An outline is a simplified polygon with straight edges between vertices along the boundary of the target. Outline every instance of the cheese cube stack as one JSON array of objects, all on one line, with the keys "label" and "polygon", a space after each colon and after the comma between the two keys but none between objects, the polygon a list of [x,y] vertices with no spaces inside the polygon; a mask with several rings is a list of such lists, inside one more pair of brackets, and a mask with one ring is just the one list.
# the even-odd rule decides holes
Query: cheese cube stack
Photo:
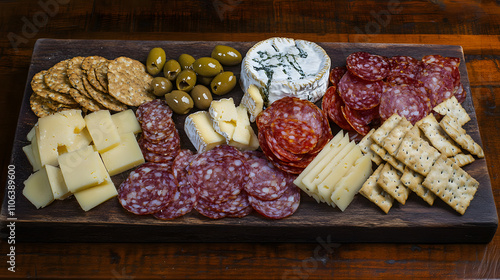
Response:
[{"label": "cheese cube stack", "polygon": [[94,112],[83,118],[80,110],[67,110],[40,119],[26,137],[32,143],[22,148],[35,171],[25,182],[23,193],[37,208],[45,207],[55,199],[63,199],[74,194],[82,209],[87,211],[118,194],[110,177],[141,164],[145,162],[135,136],[141,129],[133,111],[128,110],[112,115],[106,110]]},{"label": "cheese cube stack", "polygon": [[352,201],[364,182],[372,173],[371,159],[367,156],[362,155],[360,148],[353,141],[349,141],[349,136],[340,131],[323,149],[293,182],[307,194],[316,199],[317,202],[323,202],[333,207],[337,206],[343,212]]}]

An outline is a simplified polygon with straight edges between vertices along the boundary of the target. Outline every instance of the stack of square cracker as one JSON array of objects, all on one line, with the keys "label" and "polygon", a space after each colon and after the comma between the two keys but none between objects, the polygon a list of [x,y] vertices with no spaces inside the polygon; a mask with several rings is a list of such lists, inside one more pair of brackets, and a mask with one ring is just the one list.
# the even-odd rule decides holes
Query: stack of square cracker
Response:
[{"label": "stack of square cracker", "polygon": [[360,141],[359,145],[364,153],[370,155],[373,162],[379,166],[364,184],[360,193],[378,206],[387,214],[395,200],[404,205],[410,193],[414,192],[431,206],[437,196],[459,213],[464,214],[480,184],[466,172],[461,167],[475,161],[475,156],[482,159],[484,155],[483,149],[466,133],[462,126],[471,119],[454,96],[436,106],[433,110],[444,117],[439,123],[431,113],[413,126],[410,122],[396,114],[392,116],[377,129],[373,129]]},{"label": "stack of square cracker", "polygon": [[130,106],[138,106],[143,103],[154,99],[151,86],[152,77],[147,73],[144,64],[131,58],[121,57],[111,60],[98,56],[90,56],[86,57],[78,56],[57,63],[49,69],[36,73],[32,79],[31,84],[33,92],[30,98],[30,106],[35,115],[42,117],[64,110],[80,108],[84,111],[95,111],[106,109],[117,112],[126,110]]}]

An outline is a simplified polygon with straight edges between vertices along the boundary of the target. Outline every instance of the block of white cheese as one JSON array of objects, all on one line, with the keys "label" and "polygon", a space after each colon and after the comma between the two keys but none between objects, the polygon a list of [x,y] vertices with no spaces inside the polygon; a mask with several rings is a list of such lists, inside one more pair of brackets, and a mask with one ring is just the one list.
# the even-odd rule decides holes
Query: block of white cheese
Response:
[{"label": "block of white cheese", "polygon": [[63,200],[71,195],[71,193],[68,189],[65,182],[61,171],[60,168],[49,165],[45,165],[44,167],[46,171],[49,181],[53,195],[54,199],[61,200]]},{"label": "block of white cheese", "polygon": [[191,142],[199,153],[209,150],[216,146],[221,144],[226,143],[226,139],[221,135],[214,130],[212,123],[212,119],[210,115],[207,111],[198,111],[187,116],[185,120],[184,127],[185,132]]},{"label": "block of white cheese", "polygon": [[41,168],[41,164],[38,156],[38,158],[35,157],[35,153],[33,151],[32,144],[31,144],[24,146],[22,149],[28,159],[28,160],[33,168],[33,172],[39,171],[38,170]]},{"label": "block of white cheese", "polygon": [[238,118],[238,114],[233,100],[232,98],[223,99],[212,101],[208,111],[212,119],[214,129],[221,135],[226,139],[226,143],[229,143],[232,139]]},{"label": "block of white cheese", "polygon": [[81,114],[81,110],[65,110],[39,119],[35,135],[37,143],[41,166],[48,164],[50,165],[57,166],[59,153],[61,149],[65,151],[67,146],[73,145],[77,135],[85,126],[85,122]]},{"label": "block of white cheese", "polygon": [[80,132],[75,134],[75,138],[73,143],[64,147],[65,148],[65,152],[71,152],[77,150],[78,150],[87,146],[92,142],[92,139],[86,127],[80,131]]},{"label": "block of white cheese", "polygon": [[250,123],[247,110],[244,106],[240,105],[236,108],[237,114],[237,119],[235,128],[232,139],[230,141],[230,145],[236,146],[240,146],[244,147],[249,145],[251,137],[251,134],[249,129]]},{"label": "block of white cheese", "polygon": [[242,105],[247,109],[250,116],[250,120],[251,122],[255,122],[257,115],[263,110],[264,102],[261,94],[259,89],[256,85],[252,84],[250,84],[248,88],[246,90],[242,98],[240,105]]},{"label": "block of white cheese", "polygon": [[114,197],[118,195],[116,188],[114,184],[109,176],[107,176],[104,182],[96,186],[85,189],[78,192],[74,193],[74,195],[81,208],[85,211],[88,211],[93,208]]},{"label": "block of white cheese", "polygon": [[31,129],[28,133],[26,137],[28,141],[30,141],[31,142],[34,137],[36,132],[36,128],[38,127],[38,121]]},{"label": "block of white cheese", "polygon": [[102,110],[91,113],[85,116],[85,120],[86,126],[92,138],[94,145],[99,152],[104,152],[116,146],[120,143],[120,138],[117,127],[116,127],[111,118],[111,113],[107,110]]},{"label": "block of white cheese", "polygon": [[314,102],[318,101],[325,93],[328,86],[331,61],[325,50],[315,43],[303,40],[296,40],[289,38],[283,38],[275,37],[257,43],[247,52],[245,57],[242,62],[240,79],[243,90],[248,89],[251,84],[255,85],[262,93],[264,97],[264,105],[266,106],[277,100],[287,96],[291,96],[296,97]]},{"label": "block of white cheese", "polygon": [[120,135],[121,141],[119,145],[111,149],[101,153],[101,157],[108,172],[110,176],[112,176],[120,173],[137,166],[145,162],[143,155],[133,132],[128,132]]},{"label": "block of white cheese", "polygon": [[24,181],[24,185],[23,194],[37,209],[42,208],[50,204],[54,199],[53,193],[50,184],[46,169],[43,168],[38,171],[30,175],[27,180]]},{"label": "block of white cheese", "polygon": [[352,140],[351,142],[344,146],[334,158],[328,162],[328,163],[320,173],[314,178],[313,183],[316,187],[317,186],[321,183],[331,174],[331,170],[341,162],[352,150],[356,148],[356,144]]},{"label": "block of white cheese", "polygon": [[91,146],[86,147],[72,152],[70,152],[63,154],[58,157],[59,165],[63,175],[68,190],[74,193],[83,189],[98,185],[102,183],[108,175],[98,152]]},{"label": "block of white cheese", "polygon": [[136,116],[132,109],[127,109],[129,110],[122,111],[111,115],[111,118],[113,122],[117,128],[119,134],[124,134],[128,132],[132,132],[135,134],[137,134],[141,132],[141,127],[138,121],[137,120]]},{"label": "block of white cheese", "polygon": [[372,173],[372,162],[369,156],[365,155],[358,159],[354,164],[347,175],[340,179],[336,186],[334,191],[331,196],[331,200],[338,206],[341,211],[344,211],[352,201],[354,197],[359,191],[364,183]]}]

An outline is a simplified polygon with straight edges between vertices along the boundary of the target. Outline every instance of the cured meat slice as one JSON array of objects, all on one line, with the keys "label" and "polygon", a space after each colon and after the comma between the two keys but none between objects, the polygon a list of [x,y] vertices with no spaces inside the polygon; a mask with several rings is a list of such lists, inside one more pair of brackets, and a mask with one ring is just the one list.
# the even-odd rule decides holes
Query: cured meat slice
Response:
[{"label": "cured meat slice", "polygon": [[262,129],[260,133],[264,135],[270,149],[276,157],[282,161],[287,162],[291,162],[298,161],[302,160],[304,156],[302,155],[297,155],[291,152],[284,149],[283,147],[279,145],[277,141],[273,136],[271,132],[271,128],[269,126]]},{"label": "cured meat slice", "polygon": [[457,99],[458,102],[460,103],[464,102],[466,98],[466,94],[467,94],[463,87],[462,83],[460,83],[456,88],[455,86],[454,94]]},{"label": "cured meat slice", "polygon": [[211,209],[205,204],[201,203],[197,203],[194,207],[200,214],[211,219],[220,219],[224,218],[229,214],[222,212],[216,211]]},{"label": "cured meat slice", "polygon": [[194,155],[192,151],[187,149],[183,149],[178,152],[180,153],[175,157],[175,158],[172,165],[172,170],[174,174],[174,175],[179,182],[180,185],[181,183],[181,178],[186,178],[187,174],[186,168],[195,156]]},{"label": "cured meat slice", "polygon": [[221,203],[237,196],[242,190],[248,179],[248,168],[246,165],[245,159],[241,153],[234,147],[226,145],[221,145],[201,154],[198,154],[191,162],[187,168],[188,174],[188,180],[191,185],[199,190],[199,198],[202,198],[213,203]]},{"label": "cured meat slice", "polygon": [[351,130],[352,128],[345,118],[342,112],[341,107],[345,106],[344,102],[340,97],[337,92],[337,88],[335,85],[328,88],[323,98],[322,103],[322,110],[327,114],[328,118],[336,124],[342,129],[347,130]]},{"label": "cured meat slice", "polygon": [[199,199],[197,203],[205,205],[202,207],[208,207],[211,211],[223,212],[227,214],[234,214],[239,212],[250,206],[248,195],[245,191],[241,191],[237,196],[226,201],[221,203],[212,203],[203,199]]},{"label": "cured meat slice", "polygon": [[427,97],[422,94],[423,93],[413,86],[409,85],[393,85],[392,87],[388,87],[382,96],[379,111],[382,120],[386,120],[395,113],[403,116],[414,125],[418,121],[426,116],[431,110],[430,102]]},{"label": "cured meat slice", "polygon": [[354,130],[358,133],[364,136],[369,132],[371,128],[369,125],[371,121],[379,117],[379,108],[377,107],[367,110],[354,110],[347,106],[341,107],[341,109],[344,116],[347,121]]},{"label": "cured meat slice", "polygon": [[433,107],[454,95],[455,87],[459,85],[460,80],[459,76],[456,76],[456,73],[450,72],[444,68],[438,65],[432,64],[426,64],[418,79],[423,85],[426,89],[432,106]]},{"label": "cured meat slice", "polygon": [[364,80],[369,81],[378,81],[384,79],[388,75],[390,68],[389,63],[387,58],[379,55],[372,54],[365,52],[356,52],[349,55],[346,60],[347,64],[347,68],[351,73]]},{"label": "cured meat slice", "polygon": [[347,71],[347,68],[343,66],[341,67],[335,67],[330,70],[329,79],[330,83],[336,87],[338,84],[338,83],[343,76]]},{"label": "cured meat slice", "polygon": [[161,100],[153,103],[153,104],[147,107],[147,111],[144,113],[142,113],[142,126],[141,124],[142,129],[151,132],[164,131],[170,129],[173,122],[171,117],[172,115],[172,111],[165,101]]},{"label": "cured meat slice", "polygon": [[234,213],[227,214],[227,217],[236,218],[242,218],[246,216],[247,216],[253,212],[253,208],[250,204],[249,206],[245,208],[238,212]]},{"label": "cured meat slice", "polygon": [[173,147],[173,148],[170,153],[161,154],[150,151],[145,147],[145,146],[147,142],[148,141],[141,137],[138,141],[139,146],[146,161],[152,162],[163,163],[167,163],[171,165],[174,159],[177,155],[179,153],[180,147]]},{"label": "cured meat slice", "polygon": [[142,165],[130,173],[126,180],[120,185],[118,192],[118,198],[121,205],[129,212],[140,215],[152,214],[160,210],[168,204],[175,193],[178,184],[173,174],[170,170],[161,168],[156,168],[152,165]]},{"label": "cured meat slice", "polygon": [[260,214],[268,218],[273,219],[280,219],[285,218],[291,215],[296,211],[300,204],[300,190],[292,184],[288,184],[288,188],[282,196],[277,199],[269,201],[264,201],[254,197],[249,196],[250,203],[255,210]]},{"label": "cured meat slice", "polygon": [[390,83],[405,84],[415,82],[423,68],[424,64],[423,62],[409,56],[394,56],[389,59],[390,69],[386,81]]},{"label": "cured meat slice", "polygon": [[340,96],[344,102],[347,106],[353,109],[360,110],[365,110],[373,108],[377,106],[380,102],[380,97],[382,93],[383,89],[383,81],[378,81],[374,82],[366,81],[354,75],[349,72],[347,72],[342,78],[339,83],[339,87],[338,88]]},{"label": "cured meat slice", "polygon": [[277,144],[286,150],[292,153],[297,154],[303,154],[307,153],[313,149],[318,142],[318,136],[310,126],[306,122],[295,119],[277,119],[271,123],[271,134],[276,140]]},{"label": "cured meat slice", "polygon": [[158,142],[154,142],[150,141],[145,137],[147,136],[143,134],[143,142],[144,148],[150,151],[155,153],[164,155],[168,155],[172,153],[178,153],[178,150],[180,150],[180,138],[178,133],[177,130],[172,130],[171,132],[170,130],[170,134],[164,141]]},{"label": "cured meat slice", "polygon": [[197,201],[196,197],[197,191],[193,187],[189,185],[185,185],[181,186],[179,186],[176,190],[174,195],[171,201],[164,207],[157,212],[152,214],[154,217],[163,220],[169,220],[177,218],[182,216],[192,211]]},{"label": "cured meat slice", "polygon": [[[281,170],[285,172],[296,174],[300,174],[305,167],[300,167],[290,166],[289,163],[279,160],[274,154],[269,147],[266,140],[265,139],[264,133],[260,132],[259,131],[258,135],[260,146],[263,152],[271,163]],[[314,158],[310,158],[310,160],[302,160],[305,164],[309,164],[312,160]]]},{"label": "cured meat slice", "polygon": [[[141,122],[143,121],[143,117],[145,111],[147,115],[150,110],[150,108],[153,108],[161,104],[166,104],[166,101],[159,99],[155,99],[155,100],[147,102],[144,103],[139,106],[136,111],[136,116],[138,121]],[[166,111],[168,117],[171,117],[173,113],[171,109],[167,106],[169,110]]]},{"label": "cured meat slice", "polygon": [[450,72],[457,71],[460,63],[460,59],[456,57],[444,57],[440,55],[427,55],[422,58],[422,62],[426,63],[427,64],[435,64],[440,66],[444,68],[448,71]]},{"label": "cured meat slice", "polygon": [[282,171],[269,162],[261,152],[252,152],[244,152],[249,168],[249,179],[247,183],[244,187],[245,191],[250,195],[262,200],[273,200],[278,198],[287,190],[287,174]]}]

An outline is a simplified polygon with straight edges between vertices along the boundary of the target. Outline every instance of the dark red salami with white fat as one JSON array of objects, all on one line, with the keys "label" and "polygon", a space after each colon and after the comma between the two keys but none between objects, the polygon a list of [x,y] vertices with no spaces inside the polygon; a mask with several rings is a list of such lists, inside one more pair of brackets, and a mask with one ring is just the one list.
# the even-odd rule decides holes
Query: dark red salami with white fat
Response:
[{"label": "dark red salami with white fat", "polygon": [[249,198],[250,203],[255,210],[260,214],[268,218],[273,219],[280,219],[285,218],[293,214],[298,208],[300,204],[300,190],[292,183],[288,185],[287,189],[282,196],[277,199],[269,201],[265,201],[251,196]]},{"label": "dark red salami with white fat", "polygon": [[347,68],[349,72],[364,80],[369,81],[378,81],[382,80],[387,77],[390,69],[388,59],[382,56],[368,53],[366,52],[356,52],[349,55],[346,60],[347,64]]},{"label": "dark red salami with white fat", "polygon": [[228,214],[226,213],[213,210],[203,203],[197,203],[194,207],[197,212],[204,216],[209,218],[212,219],[221,219],[227,217]]},{"label": "dark red salami with white fat", "polygon": [[386,81],[390,83],[403,84],[411,83],[416,81],[419,74],[422,71],[424,64],[423,62],[409,56],[394,56],[389,59],[390,69]]},{"label": "dark red salami with white fat", "polygon": [[435,64],[426,64],[423,71],[420,74],[418,79],[423,85],[426,89],[432,106],[433,107],[447,99],[453,96],[455,91],[455,87],[459,84],[459,77],[456,77],[454,72],[450,72],[443,67]]},{"label": "dark red salami with white fat", "polygon": [[130,173],[128,177],[120,186],[118,193],[118,198],[121,205],[130,212],[140,215],[145,215],[157,212],[167,205],[170,201],[175,193],[178,184],[172,172],[168,169],[160,168],[155,164],[150,164],[146,163]]},{"label": "dark red salami with white fat", "polygon": [[250,206],[248,195],[245,191],[241,191],[237,196],[226,201],[221,203],[213,203],[204,199],[198,199],[198,204],[203,204],[203,208],[208,208],[213,211],[222,212],[228,214],[234,214],[239,212]]},{"label": "dark red salami with white fat", "polygon": [[153,152],[149,150],[145,147],[147,140],[141,137],[140,139],[139,137],[138,143],[141,149],[143,155],[146,161],[151,162],[163,163],[167,163],[171,165],[174,159],[177,155],[180,149],[179,147],[172,147],[172,149],[170,153],[161,154]]},{"label": "dark red salami with white fat", "polygon": [[300,120],[294,119],[278,119],[271,123],[271,134],[276,140],[278,144],[285,149],[295,154],[302,154],[310,152],[316,145],[318,141],[318,136],[312,128],[305,122]]},{"label": "dark red salami with white fat", "polygon": [[253,212],[253,208],[250,204],[249,206],[245,208],[240,211],[235,213],[231,213],[227,214],[227,217],[236,218],[242,218],[246,216],[247,216]]},{"label": "dark red salami with white fat", "polygon": [[287,174],[270,163],[261,152],[249,151],[244,153],[249,169],[249,179],[247,183],[244,187],[245,191],[250,195],[262,200],[273,200],[278,198],[287,190]]},{"label": "dark red salami with white fat", "polygon": [[462,83],[460,83],[456,88],[455,86],[454,95],[457,99],[458,102],[461,103],[465,101],[466,97],[466,92],[463,87]]},{"label": "dark red salami with white fat", "polygon": [[365,110],[373,108],[377,106],[380,102],[380,97],[382,93],[383,89],[383,81],[379,81],[373,82],[364,80],[354,75],[349,72],[347,72],[342,78],[339,83],[338,88],[340,96],[345,104],[347,106],[353,109],[360,110]]},{"label": "dark red salami with white fat", "polygon": [[265,135],[265,138],[268,144],[269,148],[278,159],[285,162],[296,162],[301,161],[304,157],[304,155],[300,154],[295,154],[287,150],[281,146],[273,135],[271,131],[271,128],[269,126],[264,128],[258,133]]},{"label": "dark red salami with white fat", "polygon": [[[136,112],[136,116],[137,120],[141,123],[143,122],[143,117],[144,113],[147,115],[150,109],[159,106],[164,106],[161,104],[166,104],[166,101],[165,101],[161,99],[155,99],[155,100],[141,104],[137,109]],[[173,113],[171,109],[167,108],[171,110],[166,110],[168,118],[169,117],[171,117]]]},{"label": "dark red salami with white fat", "polygon": [[347,71],[347,68],[342,66],[343,67],[335,67],[330,70],[329,77],[329,82],[336,87],[338,84],[338,83],[343,76]]},{"label": "dark red salami with white fat", "polygon": [[164,100],[158,101],[160,99],[157,99],[153,101],[150,101],[154,103],[147,107],[147,111],[142,113],[142,124],[141,126],[143,130],[150,132],[165,131],[171,129],[173,122],[171,117],[173,112]]},{"label": "dark red salami with white fat", "polygon": [[365,135],[369,132],[371,128],[369,125],[373,119],[379,119],[379,106],[368,110],[354,110],[347,106],[341,107],[341,109],[344,116],[347,121],[354,130],[361,135]]},{"label": "dark red salami with white fat", "polygon": [[342,129],[347,130],[351,130],[352,128],[345,118],[342,112],[341,108],[345,105],[343,101],[340,97],[337,91],[337,87],[334,85],[328,88],[322,100],[322,110],[327,114],[328,118],[336,124]]},{"label": "dark red salami with white fat", "polygon": [[409,121],[413,124],[426,116],[431,110],[431,108],[429,100],[420,89],[410,85],[393,85],[386,90],[382,96],[379,111],[382,120],[386,120],[395,113],[405,117]]}]

